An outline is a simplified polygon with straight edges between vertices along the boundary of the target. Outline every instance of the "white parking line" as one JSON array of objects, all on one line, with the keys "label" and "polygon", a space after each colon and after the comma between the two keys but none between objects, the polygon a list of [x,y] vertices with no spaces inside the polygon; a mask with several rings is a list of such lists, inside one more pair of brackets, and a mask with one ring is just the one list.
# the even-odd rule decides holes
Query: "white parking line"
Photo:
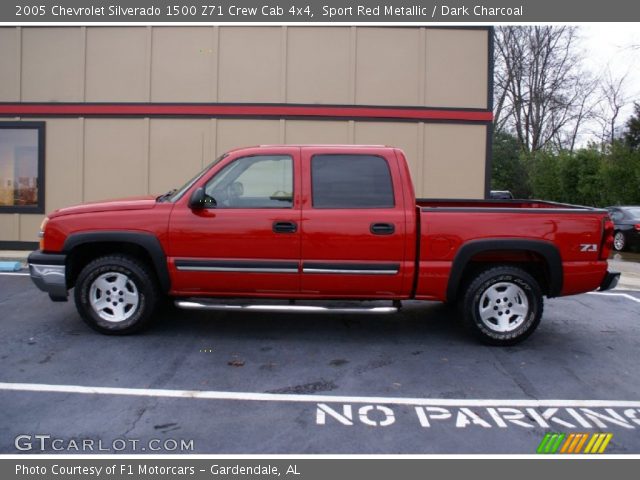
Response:
[{"label": "white parking line", "polygon": [[640,303],[640,299],[636,298],[631,295],[623,293],[622,293],[600,292],[587,292],[587,294],[597,295],[608,296],[616,296],[626,298],[635,302]]},{"label": "white parking line", "polygon": [[517,407],[577,407],[592,408],[607,407],[640,408],[640,401],[612,400],[520,399],[452,399],[430,398],[379,397],[322,395],[280,394],[266,393],[155,389],[83,386],[22,383],[0,383],[0,391],[22,391],[56,393],[71,393],[84,394],[179,398],[248,401],[283,402],[305,403],[332,402],[422,406],[448,406],[477,407],[494,406]]},{"label": "white parking line", "polygon": [[0,272],[0,275],[11,276],[29,276],[29,273],[24,272]]}]

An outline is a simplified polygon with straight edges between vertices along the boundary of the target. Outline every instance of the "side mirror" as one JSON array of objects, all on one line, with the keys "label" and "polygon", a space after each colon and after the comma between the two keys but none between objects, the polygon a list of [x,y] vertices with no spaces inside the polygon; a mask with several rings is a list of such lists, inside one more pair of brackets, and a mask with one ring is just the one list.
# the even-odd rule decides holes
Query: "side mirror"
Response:
[{"label": "side mirror", "polygon": [[205,193],[203,188],[197,188],[191,195],[188,205],[190,209],[200,209],[205,208]]}]

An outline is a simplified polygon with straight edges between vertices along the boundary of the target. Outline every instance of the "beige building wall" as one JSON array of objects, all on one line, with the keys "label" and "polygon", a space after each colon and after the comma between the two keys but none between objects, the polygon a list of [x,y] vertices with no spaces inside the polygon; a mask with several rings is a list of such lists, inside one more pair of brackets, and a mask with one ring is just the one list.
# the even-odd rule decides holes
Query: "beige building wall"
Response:
[{"label": "beige building wall", "polygon": [[292,27],[287,29],[287,50],[286,87],[286,101],[291,103],[314,104],[320,103],[339,104],[346,104],[353,103],[353,94],[354,90],[351,77],[353,53],[351,49],[352,30],[348,28],[333,28],[319,27],[297,28]]},{"label": "beige building wall", "polygon": [[441,107],[487,108],[488,31],[484,29],[367,27],[304,27],[300,26],[256,27],[219,26],[206,27],[0,27],[0,102],[234,102],[389,105]]},{"label": "beige building wall", "polygon": [[[368,27],[114,27],[0,28],[0,102],[84,102],[275,103],[465,108],[487,109],[488,67],[488,30]],[[482,198],[485,186],[486,124],[439,123],[385,120],[182,118],[75,118],[51,117],[34,119],[46,122],[45,181],[45,208],[47,212],[72,204],[122,196],[161,193],[182,183],[218,155],[234,147],[278,143],[314,143],[383,144],[401,147],[407,155],[418,196]],[[43,215],[0,214],[0,241],[37,241],[36,234]]]},{"label": "beige building wall", "polygon": [[152,46],[150,40],[151,30],[147,28],[111,27],[109,28],[87,28],[85,34],[86,61],[84,70],[86,85],[85,102],[147,102],[150,98],[150,53]]},{"label": "beige building wall", "polygon": [[[425,104],[431,106],[470,108],[487,108],[488,75],[489,61],[487,57],[488,32],[484,30],[465,30],[427,29],[425,33],[426,39],[426,50],[425,54],[426,66],[426,87]],[[451,39],[454,34],[456,39]]]},{"label": "beige building wall", "polygon": [[218,58],[214,45],[217,41],[218,32],[212,28],[165,27],[152,29],[151,40],[152,47],[151,68],[151,102],[211,102],[216,97],[217,83],[217,70]]},{"label": "beige building wall", "polygon": [[83,102],[84,50],[82,31],[76,28],[69,29],[52,27],[44,28],[22,29],[21,41],[21,89],[20,93],[22,101],[41,102]]},{"label": "beige building wall", "polygon": [[21,51],[20,40],[21,34],[20,30],[13,28],[0,28],[0,58],[3,60],[0,68],[0,101],[18,101],[20,96],[20,76],[21,72],[20,63],[20,57]]}]

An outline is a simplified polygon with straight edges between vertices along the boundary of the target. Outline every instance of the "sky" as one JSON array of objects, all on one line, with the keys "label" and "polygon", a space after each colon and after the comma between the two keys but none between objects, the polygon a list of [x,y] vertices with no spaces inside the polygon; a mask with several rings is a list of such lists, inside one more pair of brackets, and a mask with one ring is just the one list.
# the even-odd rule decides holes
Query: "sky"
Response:
[{"label": "sky", "polygon": [[618,78],[627,74],[624,91],[629,101],[621,115],[621,124],[624,124],[633,111],[633,101],[640,101],[640,23],[593,23],[580,25],[581,46],[584,51],[585,59],[585,65],[597,75],[606,71],[607,65],[610,69],[613,78]]}]

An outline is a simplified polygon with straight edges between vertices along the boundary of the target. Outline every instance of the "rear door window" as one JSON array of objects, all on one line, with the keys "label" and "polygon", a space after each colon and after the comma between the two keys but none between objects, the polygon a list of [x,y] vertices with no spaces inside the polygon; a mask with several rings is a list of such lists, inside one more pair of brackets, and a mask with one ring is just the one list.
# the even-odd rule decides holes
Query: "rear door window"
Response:
[{"label": "rear door window", "polygon": [[312,156],[311,163],[312,202],[313,207],[318,209],[381,208],[393,208],[395,204],[391,175],[387,161],[381,157],[373,155],[335,154],[320,154]]}]

